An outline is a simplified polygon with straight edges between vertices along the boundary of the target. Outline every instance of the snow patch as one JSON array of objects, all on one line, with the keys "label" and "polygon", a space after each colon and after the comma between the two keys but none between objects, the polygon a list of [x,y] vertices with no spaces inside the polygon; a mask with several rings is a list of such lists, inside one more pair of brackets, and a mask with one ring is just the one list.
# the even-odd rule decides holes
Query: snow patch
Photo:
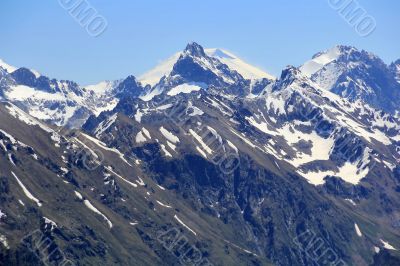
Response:
[{"label": "snow patch", "polygon": [[38,206],[39,207],[43,206],[42,205],[42,203],[37,198],[33,196],[25,186],[16,175],[14,172],[11,172],[13,176],[14,176],[17,181],[19,185],[22,189],[25,195],[30,199],[35,202]]},{"label": "snow patch", "polygon": [[109,128],[114,124],[118,116],[118,113],[116,113],[114,114],[106,120],[101,122],[95,130],[95,136],[98,138]]},{"label": "snow patch", "polygon": [[83,197],[79,192],[75,191],[74,192],[76,196],[79,200],[83,200]]},{"label": "snow patch", "polygon": [[54,131],[53,130],[44,124],[40,122],[36,119],[26,113],[16,106],[10,103],[7,104],[10,104],[6,106],[10,114],[11,115],[16,118],[25,123],[29,125],[36,125],[43,129],[45,131],[50,133]]},{"label": "snow patch", "polygon": [[150,101],[151,100],[155,97],[159,95],[163,92],[162,88],[160,86],[156,86],[156,87],[146,94],[139,97],[142,100],[146,102]]},{"label": "snow patch", "polygon": [[176,145],[173,144],[168,141],[167,142],[168,147],[174,151],[176,151]]},{"label": "snow patch", "polygon": [[354,224],[355,230],[356,232],[359,237],[362,237],[362,233],[358,225],[356,223]]},{"label": "snow patch", "polygon": [[81,133],[83,136],[93,142],[98,146],[103,149],[114,153],[118,155],[122,161],[123,161],[128,165],[132,167],[132,165],[126,160],[124,156],[119,150],[115,148],[111,148],[107,147],[107,145],[99,140],[83,133]]},{"label": "snow patch", "polygon": [[258,122],[253,118],[255,117],[246,117],[246,119],[251,125],[260,130],[260,131],[265,133],[269,135],[276,136],[277,134],[277,132],[269,129],[269,125],[265,122],[261,121],[262,122]]},{"label": "snow patch", "polygon": [[161,202],[157,200],[155,201],[161,206],[167,208],[172,208],[172,207]]},{"label": "snow patch", "polygon": [[10,249],[7,239],[4,235],[0,235],[0,243],[2,243],[2,244],[7,250]]},{"label": "snow patch", "polygon": [[12,154],[8,153],[7,156],[8,154],[8,158],[11,163],[15,166],[16,166],[16,165],[12,157]]},{"label": "snow patch", "polygon": [[163,127],[160,127],[160,131],[166,139],[172,143],[176,144],[176,143],[180,142],[179,138],[176,136],[174,134]]},{"label": "snow patch", "polygon": [[144,136],[142,131],[138,132],[135,138],[136,142],[136,143],[140,144],[138,143],[143,143],[147,141],[147,140]]},{"label": "snow patch", "polygon": [[233,149],[234,149],[236,153],[238,153],[238,149],[233,143],[228,140],[226,140],[229,146]]},{"label": "snow patch", "polygon": [[349,202],[354,206],[356,206],[356,203],[351,199],[346,199],[344,200]]},{"label": "snow patch", "polygon": [[135,114],[134,117],[136,121],[136,122],[141,123],[141,119],[144,113],[141,113],[143,112],[139,109],[137,109]]},{"label": "snow patch", "polygon": [[182,225],[191,232],[195,235],[197,235],[197,233],[188,226],[176,215],[174,215],[174,218]]},{"label": "snow patch", "polygon": [[189,133],[194,137],[201,146],[208,154],[212,154],[213,152],[203,140],[194,130],[190,129],[189,128]]},{"label": "snow patch", "polygon": [[160,189],[164,191],[165,189],[165,188],[157,184],[157,185]]},{"label": "snow patch", "polygon": [[395,248],[387,242],[381,239],[380,238],[381,243],[382,243],[384,248],[390,250],[398,250]]},{"label": "snow patch", "polygon": [[165,145],[164,144],[160,144],[161,148],[165,155],[165,156],[169,157],[173,157],[171,153],[167,150]]},{"label": "snow patch", "polygon": [[135,139],[136,139],[136,143],[142,143],[146,142],[146,141],[151,139],[151,137],[150,133],[146,128],[142,128],[141,131],[138,132]]},{"label": "snow patch", "polygon": [[194,91],[200,91],[201,89],[205,89],[208,87],[205,83],[191,82],[189,83],[187,83],[179,85],[171,89],[167,94],[167,95],[171,96],[175,96],[181,93],[185,94],[190,93]]},{"label": "snow patch", "polygon": [[139,177],[138,176],[138,180],[136,182],[141,186],[145,186],[146,185],[143,180]]},{"label": "snow patch", "polygon": [[128,184],[136,188],[138,186],[135,183],[131,182],[120,175],[114,172],[111,166],[104,167],[107,169],[107,170],[122,180]]},{"label": "snow patch", "polygon": [[86,207],[97,214],[101,215],[103,218],[108,224],[111,229],[113,226],[113,225],[109,219],[102,213],[92,205],[90,201],[86,200],[84,200],[84,203]]},{"label": "snow patch", "polygon": [[196,150],[205,158],[207,159],[207,155],[200,147],[196,146]]},{"label": "snow patch", "polygon": [[7,151],[7,149],[3,141],[4,140],[0,140],[0,146],[6,153]]},{"label": "snow patch", "polygon": [[147,138],[150,139],[151,139],[151,137],[150,133],[147,129],[143,127],[142,130],[142,131]]},{"label": "snow patch", "polygon": [[44,217],[43,218],[45,223],[46,229],[48,225],[50,227],[50,231],[53,231],[56,227],[57,229],[57,224],[55,222],[48,218]]}]

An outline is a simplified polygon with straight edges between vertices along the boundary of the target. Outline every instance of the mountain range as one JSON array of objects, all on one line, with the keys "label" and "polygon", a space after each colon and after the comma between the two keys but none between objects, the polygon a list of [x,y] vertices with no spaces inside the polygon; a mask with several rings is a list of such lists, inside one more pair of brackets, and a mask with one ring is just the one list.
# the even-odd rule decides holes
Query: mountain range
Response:
[{"label": "mountain range", "polygon": [[[337,46],[317,54],[299,67],[287,66],[277,78],[222,49],[205,49],[197,43],[190,43],[185,48],[140,77],[130,76],[124,79],[83,86],[71,81],[51,79],[31,69],[12,67],[0,59],[0,265],[66,265],[65,257],[71,265],[201,265],[400,265],[400,60],[387,65],[377,55],[349,46]],[[36,245],[44,239],[50,241],[50,245]]]}]

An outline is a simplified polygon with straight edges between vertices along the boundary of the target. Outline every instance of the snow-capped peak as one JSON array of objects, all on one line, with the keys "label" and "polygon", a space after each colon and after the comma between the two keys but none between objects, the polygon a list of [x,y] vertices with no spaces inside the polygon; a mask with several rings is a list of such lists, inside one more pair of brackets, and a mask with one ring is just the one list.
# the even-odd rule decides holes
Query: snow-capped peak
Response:
[{"label": "snow-capped peak", "polygon": [[240,74],[246,79],[254,80],[255,79],[260,79],[265,78],[274,80],[275,78],[274,76],[246,62],[235,55],[225,50],[217,48],[211,48],[209,49],[205,49],[206,54],[211,57],[213,57],[219,60],[223,63],[227,65],[230,69],[235,70]]},{"label": "snow-capped peak", "polygon": [[310,77],[325,67],[329,65],[333,62],[341,61],[350,67],[354,66],[361,62],[366,62],[381,61],[378,57],[371,53],[363,50],[359,50],[352,46],[338,45],[334,47],[322,52],[320,52],[314,55],[311,60],[308,61],[301,66],[300,69],[306,76]]},{"label": "snow-capped peak", "polygon": [[201,46],[196,43],[190,43],[186,48],[176,63],[174,64],[173,69],[166,83],[169,83],[173,80],[179,79],[185,82],[199,82],[219,87],[232,85],[238,82],[243,81],[243,77],[237,72],[231,69],[216,58],[211,57],[206,54],[202,46]]},{"label": "snow-capped peak", "polygon": [[294,81],[298,81],[307,82],[307,83],[311,82],[308,77],[304,75],[304,74],[300,69],[290,65],[288,65],[282,72],[280,77],[275,83],[273,86],[273,90],[277,90],[280,89],[285,88],[291,85]]},{"label": "snow-capped peak", "polygon": [[395,65],[387,66],[382,59],[372,53],[349,46],[342,46],[336,46],[326,51],[317,54],[309,61],[300,67],[301,71],[321,88],[335,93],[351,101],[361,100],[369,104],[374,107],[379,108],[392,113],[399,107],[398,98],[399,84],[395,79],[397,76],[397,68]]},{"label": "snow-capped peak", "polygon": [[138,80],[143,84],[147,84],[153,86],[157,84],[163,76],[168,76],[171,72],[173,68],[174,65],[180,57],[182,53],[183,52],[178,52],[173,55],[167,59],[159,63],[156,67],[145,73],[140,76]]},{"label": "snow-capped peak", "polygon": [[[0,67],[2,67],[4,69],[10,74],[15,71],[19,69],[18,67],[12,66],[8,64],[1,59],[0,60]],[[38,78],[42,75],[39,72],[33,69],[29,69],[29,71],[33,73],[36,78]]]},{"label": "snow-capped peak", "polygon": [[122,80],[110,81],[106,80],[108,81],[102,81],[98,83],[97,84],[84,86],[84,90],[85,89],[88,91],[92,91],[97,94],[100,95],[102,95],[108,92],[117,86],[121,81]]},{"label": "snow-capped peak", "polygon": [[326,65],[335,60],[340,56],[341,52],[340,46],[336,46],[332,48],[323,52],[317,54],[313,56],[313,58],[300,67],[300,69],[306,76],[311,77],[312,75],[320,70]]},{"label": "snow-capped peak", "polygon": [[204,50],[203,47],[195,42],[193,42],[188,44],[183,52],[183,55],[188,55],[198,57],[205,57],[206,55]]},{"label": "snow-capped peak", "polygon": [[156,67],[145,73],[140,76],[138,80],[143,84],[148,84],[152,86],[156,85],[160,80],[163,76],[167,76],[171,73],[174,66],[181,56],[186,55],[197,57],[203,57],[207,56],[218,60],[222,63],[228,66],[231,70],[235,70],[246,79],[260,79],[265,78],[274,80],[276,78],[274,76],[246,62],[230,52],[223,49],[217,48],[213,48],[203,49],[199,44],[195,43],[191,43],[187,45],[184,51],[176,53],[167,59],[158,64]]},{"label": "snow-capped peak", "polygon": [[0,67],[1,67],[6,70],[7,70],[8,73],[10,73],[14,72],[17,68],[8,64],[1,59],[0,60]]},{"label": "snow-capped peak", "polygon": [[303,73],[297,68],[295,66],[289,65],[284,69],[283,68],[280,78],[280,80],[287,80],[288,78],[297,77],[302,77]]}]

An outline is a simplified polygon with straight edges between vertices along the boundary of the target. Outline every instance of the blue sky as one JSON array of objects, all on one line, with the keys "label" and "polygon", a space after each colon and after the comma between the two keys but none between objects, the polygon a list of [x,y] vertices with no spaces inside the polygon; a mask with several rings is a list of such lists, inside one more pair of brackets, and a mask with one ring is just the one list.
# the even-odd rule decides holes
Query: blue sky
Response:
[{"label": "blue sky", "polygon": [[375,53],[388,63],[400,58],[399,26],[400,22],[400,1],[356,0],[377,22],[376,30],[367,37],[360,37],[356,32],[329,4],[329,0],[305,0],[301,1],[255,0],[238,1],[218,0],[187,1],[181,0],[144,0],[140,1],[124,0],[117,1],[101,0],[87,0],[108,21],[108,27],[103,34],[95,38],[90,36],[59,3],[59,0],[24,1],[20,0],[0,0],[0,58],[12,65],[30,67],[53,78],[74,80],[84,85],[100,81],[123,78],[131,74],[138,76],[172,54],[184,48],[188,42],[195,41],[208,48],[217,47],[226,49],[255,65],[275,75],[279,75],[282,68],[289,64],[300,65],[318,51],[324,50],[338,44],[349,44]]}]

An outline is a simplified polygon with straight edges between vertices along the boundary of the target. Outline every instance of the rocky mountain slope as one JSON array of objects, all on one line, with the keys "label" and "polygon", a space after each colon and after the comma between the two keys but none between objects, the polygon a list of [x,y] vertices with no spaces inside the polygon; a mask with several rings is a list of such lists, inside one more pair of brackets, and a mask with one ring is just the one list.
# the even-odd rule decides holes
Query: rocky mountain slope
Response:
[{"label": "rocky mountain slope", "polygon": [[[400,120],[395,99],[398,92],[395,63],[388,67],[375,55],[350,47],[340,46],[319,54],[299,68],[288,66],[277,79],[248,66],[233,55],[218,49],[206,50],[196,43],[190,43],[186,49],[138,80],[132,76],[124,80],[83,87],[71,82],[59,82],[36,76],[28,69],[2,69],[0,87],[4,101],[0,107],[0,155],[1,199],[0,238],[3,244],[0,257],[4,264],[39,265],[44,261],[58,266],[64,257],[77,265],[179,265],[389,265],[399,264],[400,234],[400,166]],[[31,246],[37,235],[51,240],[52,245],[43,251]],[[62,256],[51,255],[53,250],[62,251]],[[60,126],[84,124],[81,128]]]},{"label": "rocky mountain slope", "polygon": [[359,50],[353,47],[347,46],[337,46],[324,52],[321,52],[313,56],[312,60],[305,63],[300,69],[309,77],[318,84],[321,88],[329,90],[343,97],[352,101],[361,100],[374,107],[393,113],[399,109],[400,97],[400,85],[397,80],[398,72],[394,62],[392,66],[386,65],[380,58],[373,54],[363,50]]}]

